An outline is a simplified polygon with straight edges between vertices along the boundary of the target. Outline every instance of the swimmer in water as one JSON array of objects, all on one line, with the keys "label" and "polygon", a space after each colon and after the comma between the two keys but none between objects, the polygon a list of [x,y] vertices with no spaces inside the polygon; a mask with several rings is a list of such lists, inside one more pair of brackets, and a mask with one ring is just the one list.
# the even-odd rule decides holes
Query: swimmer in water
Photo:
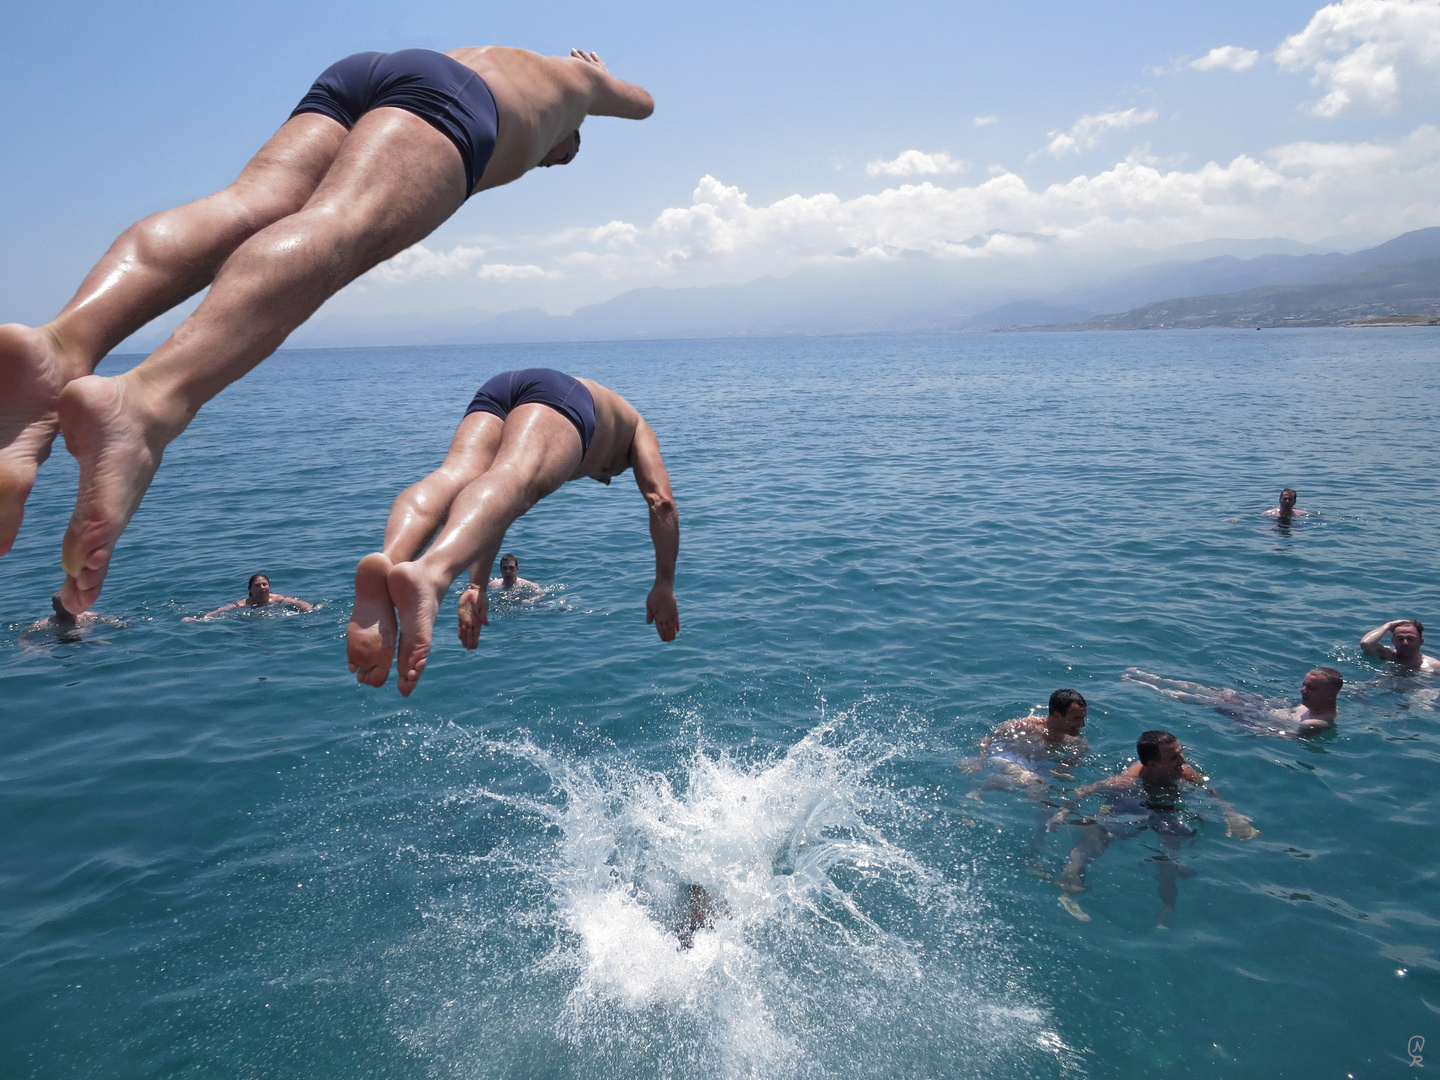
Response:
[{"label": "swimmer in water", "polygon": [[958,767],[971,775],[989,767],[993,770],[985,783],[968,793],[967,798],[982,803],[984,790],[1022,790],[1041,806],[1036,821],[1037,827],[1031,838],[1025,866],[1033,873],[1047,878],[1042,866],[1044,843],[1049,831],[1052,780],[1072,781],[1071,769],[1089,749],[1082,734],[1088,715],[1088,703],[1076,689],[1059,689],[1051,694],[1046,716],[1031,715],[1003,722],[979,742],[976,755],[961,762]]},{"label": "swimmer in water", "polygon": [[1030,715],[1001,723],[979,742],[976,755],[961,762],[958,767],[967,773],[976,774],[989,765],[995,772],[982,788],[971,794],[978,798],[979,791],[991,788],[1011,789],[1022,788],[1037,794],[1048,790],[1050,776],[1071,780],[1068,770],[1089,749],[1081,733],[1087,721],[1088,705],[1081,693],[1072,689],[1058,689],[1050,697],[1046,716]]},{"label": "swimmer in water", "polygon": [[1126,669],[1121,678],[1149,687],[1175,700],[1209,707],[1233,720],[1238,727],[1257,735],[1275,737],[1306,737],[1334,729],[1338,710],[1338,694],[1344,682],[1341,672],[1329,667],[1316,667],[1306,674],[1300,687],[1301,705],[1292,707],[1288,702],[1225,688],[1210,687],[1190,681],[1163,678],[1134,668]]},{"label": "swimmer in water", "polygon": [[56,640],[67,642],[79,640],[81,629],[98,625],[108,626],[114,628],[124,628],[130,624],[117,617],[99,614],[93,611],[86,611],[78,615],[73,614],[64,606],[61,593],[57,591],[52,597],[53,614],[32,624],[19,636],[22,643],[33,644],[53,633]]},{"label": "swimmer in water", "polygon": [[1294,488],[1286,488],[1281,492],[1278,505],[1263,512],[1265,516],[1275,517],[1282,523],[1286,523],[1298,517],[1319,517],[1317,513],[1297,508],[1296,503],[1299,496]]},{"label": "swimmer in water", "polygon": [[501,577],[491,578],[488,584],[492,591],[514,593],[516,598],[524,600],[537,598],[543,594],[543,588],[536,583],[519,577],[518,561],[515,555],[507,553],[501,557],[500,564]]},{"label": "swimmer in water", "polygon": [[1183,784],[1201,788],[1223,809],[1227,836],[1246,841],[1260,835],[1251,821],[1218,795],[1206,778],[1188,764],[1178,738],[1165,730],[1148,730],[1139,737],[1136,747],[1138,760],[1115,776],[1076,789],[1070,803],[1052,819],[1052,827],[1062,824],[1067,814],[1092,793],[1105,793],[1109,800],[1093,820],[1084,821],[1085,828],[1055,882],[1064,892],[1060,902],[1067,912],[1080,921],[1091,921],[1073,896],[1089,890],[1084,881],[1088,866],[1108,849],[1114,839],[1135,837],[1148,829],[1155,833],[1165,853],[1155,858],[1162,908],[1155,925],[1165,927],[1174,911],[1178,893],[1178,877],[1194,875],[1178,858],[1182,842],[1197,835],[1194,829],[1179,818],[1177,811]]},{"label": "swimmer in water", "polygon": [[307,612],[315,610],[317,606],[296,598],[272,593],[269,577],[262,573],[256,573],[249,578],[247,589],[247,596],[241,599],[199,616],[186,617],[183,621],[192,622],[208,619],[227,611],[240,608],[257,608],[277,606],[300,612]]},{"label": "swimmer in water", "polygon": [[[1367,655],[1430,674],[1440,674],[1440,660],[1421,652],[1424,641],[1422,623],[1413,619],[1396,619],[1383,624],[1364,635],[1360,641],[1361,648]],[[1384,646],[1383,640],[1388,632],[1391,638],[1394,648]]]}]

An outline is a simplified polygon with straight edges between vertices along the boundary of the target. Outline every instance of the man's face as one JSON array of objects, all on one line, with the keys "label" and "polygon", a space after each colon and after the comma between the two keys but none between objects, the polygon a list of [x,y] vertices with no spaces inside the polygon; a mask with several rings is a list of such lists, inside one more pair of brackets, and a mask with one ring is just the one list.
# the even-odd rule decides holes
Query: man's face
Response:
[{"label": "man's face", "polygon": [[1089,706],[1073,702],[1066,711],[1053,726],[1067,736],[1077,736],[1085,726]]},{"label": "man's face", "polygon": [[260,577],[249,588],[249,598],[252,604],[261,605],[269,603],[270,583],[268,579]]},{"label": "man's face", "polygon": [[563,139],[544,156],[538,164],[542,167],[547,167],[570,164],[578,152],[580,144],[578,130],[572,132]]},{"label": "man's face", "polygon": [[1297,496],[1295,492],[1286,491],[1281,494],[1280,499],[1280,507],[1283,509],[1293,509],[1297,501]]},{"label": "man's face", "polygon": [[1402,655],[1412,655],[1420,650],[1424,638],[1411,623],[1393,628],[1391,636],[1396,652]]},{"label": "man's face", "polygon": [[1313,672],[1307,674],[1302,681],[1300,693],[1302,703],[1306,708],[1328,707],[1333,705],[1335,696],[1331,691],[1328,681],[1322,676]]},{"label": "man's face", "polygon": [[502,560],[501,565],[501,573],[502,579],[507,585],[512,584],[518,579],[518,561],[514,560]]},{"label": "man's face", "polygon": [[1178,741],[1162,744],[1159,748],[1159,758],[1153,768],[1156,773],[1167,778],[1179,777],[1187,762],[1181,746]]}]

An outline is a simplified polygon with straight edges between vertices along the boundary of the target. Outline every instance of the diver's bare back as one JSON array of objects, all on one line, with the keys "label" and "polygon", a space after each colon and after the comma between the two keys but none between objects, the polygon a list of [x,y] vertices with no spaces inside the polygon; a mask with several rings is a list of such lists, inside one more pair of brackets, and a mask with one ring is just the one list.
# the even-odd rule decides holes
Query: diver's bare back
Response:
[{"label": "diver's bare back", "polygon": [[612,390],[592,380],[581,378],[577,380],[589,389],[594,404],[595,420],[595,431],[587,452],[572,476],[572,480],[589,477],[608,485],[613,477],[622,473],[632,465],[631,457],[635,434],[643,419],[638,411],[628,401]]},{"label": "diver's bare back", "polygon": [[476,189],[480,191],[510,183],[538,165],[548,152],[578,128],[587,115],[608,115],[641,120],[653,112],[653,100],[642,88],[615,78],[593,54],[551,57],[521,49],[499,46],[457,48],[445,54],[478,73],[492,92],[498,115],[496,148]]}]

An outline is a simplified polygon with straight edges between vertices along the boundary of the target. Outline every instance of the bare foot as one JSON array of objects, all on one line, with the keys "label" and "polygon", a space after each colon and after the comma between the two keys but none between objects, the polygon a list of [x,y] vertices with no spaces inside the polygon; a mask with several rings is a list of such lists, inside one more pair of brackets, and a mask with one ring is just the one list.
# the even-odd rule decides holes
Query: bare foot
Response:
[{"label": "bare foot", "polygon": [[1059,898],[1060,905],[1073,917],[1081,922],[1091,922],[1091,917],[1084,910],[1078,902],[1071,895],[1064,895]]},{"label": "bare foot", "polygon": [[488,626],[488,602],[483,587],[471,586],[461,594],[458,610],[458,636],[465,648],[471,651],[477,647],[482,626]]},{"label": "bare foot", "polygon": [[394,605],[387,588],[387,576],[393,567],[392,561],[382,553],[373,553],[360,560],[355,577],[355,602],[346,633],[348,670],[356,674],[357,682],[376,687],[382,686],[388,677],[395,646],[397,625]]},{"label": "bare foot", "polygon": [[62,589],[62,603],[77,614],[92,606],[98,598],[116,542],[138,507],[160,463],[164,449],[175,433],[164,431],[139,409],[122,376],[111,378],[88,375],[68,383],[62,392],[58,404],[60,423],[68,451],[80,461],[80,478],[76,506],[62,545],[62,564],[67,576]]},{"label": "bare foot", "polygon": [[59,424],[57,401],[67,381],[82,370],[62,353],[51,336],[43,329],[34,329],[18,324],[0,325],[0,556],[10,551],[23,519],[24,505],[33,486],[38,466],[48,458]]},{"label": "bare foot", "polygon": [[425,667],[432,645],[433,626],[441,599],[447,590],[448,584],[435,585],[416,562],[406,562],[393,566],[387,577],[387,588],[399,616],[400,632],[397,670],[400,694],[407,697],[413,691]]}]

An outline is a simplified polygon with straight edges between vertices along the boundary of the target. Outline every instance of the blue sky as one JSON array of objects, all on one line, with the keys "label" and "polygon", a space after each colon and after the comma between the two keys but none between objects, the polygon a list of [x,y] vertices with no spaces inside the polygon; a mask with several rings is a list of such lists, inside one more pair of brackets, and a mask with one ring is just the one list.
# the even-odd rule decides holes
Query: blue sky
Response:
[{"label": "blue sky", "polygon": [[1440,0],[1348,0],[1325,8],[1311,3],[814,3],[476,5],[418,0],[403,3],[98,4],[59,1],[7,12],[7,62],[0,71],[0,320],[43,321],[59,307],[112,237],[137,217],[222,187],[281,121],[321,68],[354,50],[502,43],[562,54],[575,45],[598,51],[616,74],[645,85],[658,104],[650,121],[590,120],[579,159],[476,198],[422,246],[346,290],[332,307],[394,312],[535,305],[559,312],[639,286],[737,281],[850,259],[882,260],[914,252],[935,261],[1040,257],[1004,235],[979,252],[958,245],[976,233],[1037,234],[1071,250],[1172,244],[1220,236],[1286,236],[1309,241],[1349,232],[1384,234],[1440,223],[1440,79]]}]

